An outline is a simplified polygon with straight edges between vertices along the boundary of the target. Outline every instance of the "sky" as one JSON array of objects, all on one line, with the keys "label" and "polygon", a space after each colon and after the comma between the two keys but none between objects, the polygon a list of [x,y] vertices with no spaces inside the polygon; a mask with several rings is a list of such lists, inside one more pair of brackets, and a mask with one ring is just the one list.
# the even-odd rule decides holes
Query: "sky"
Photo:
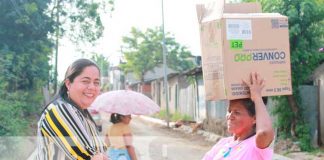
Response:
[{"label": "sky", "polygon": [[[102,16],[102,20],[105,27],[103,37],[98,42],[98,46],[83,48],[87,53],[93,52],[101,54],[108,58],[111,64],[117,65],[121,56],[120,51],[120,47],[122,44],[122,37],[129,35],[132,26],[144,31],[148,28],[158,27],[162,25],[162,0],[115,0],[115,10],[111,13]],[[175,37],[176,41],[182,45],[187,46],[188,50],[192,52],[193,55],[200,55],[200,49],[199,26],[196,14],[195,4],[199,1],[195,0],[164,0],[164,22],[165,32],[170,32]],[[62,80],[68,66],[76,59],[84,57],[67,39],[63,39],[60,44],[59,48],[58,67],[59,80]]]}]

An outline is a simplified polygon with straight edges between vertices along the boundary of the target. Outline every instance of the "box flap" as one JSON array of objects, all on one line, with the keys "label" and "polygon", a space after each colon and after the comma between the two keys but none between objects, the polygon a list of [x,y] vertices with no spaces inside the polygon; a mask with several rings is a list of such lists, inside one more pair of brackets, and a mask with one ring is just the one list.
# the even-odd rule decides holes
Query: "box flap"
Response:
[{"label": "box flap", "polygon": [[224,8],[224,3],[226,3],[222,0],[220,1],[212,1],[201,4],[197,4],[196,6],[196,10],[199,23],[201,23],[211,21],[216,19],[220,19],[222,16]]},{"label": "box flap", "polygon": [[219,1],[209,1],[202,4],[197,4],[196,6],[196,10],[199,23],[207,22],[213,20],[222,18],[223,13],[262,13],[261,4],[256,2],[254,3],[230,3],[226,4],[223,0]]},{"label": "box flap", "polygon": [[224,7],[224,13],[262,13],[262,9],[261,4],[257,2],[252,2],[254,3],[226,3]]}]

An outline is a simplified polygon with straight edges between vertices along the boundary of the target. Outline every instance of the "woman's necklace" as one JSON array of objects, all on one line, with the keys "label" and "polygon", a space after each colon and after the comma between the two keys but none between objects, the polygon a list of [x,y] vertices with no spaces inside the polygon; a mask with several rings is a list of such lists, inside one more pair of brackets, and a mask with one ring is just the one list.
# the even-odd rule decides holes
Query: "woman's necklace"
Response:
[{"label": "woman's necklace", "polygon": [[228,150],[224,153],[223,157],[225,158],[229,156],[233,148],[237,146],[247,139],[253,136],[254,135],[256,134],[254,133],[250,135],[246,138],[244,140],[240,141],[234,145],[228,148]]},{"label": "woman's necklace", "polygon": [[228,149],[224,154],[223,157],[225,158],[229,156],[233,148],[237,146],[243,142],[245,140],[243,140],[230,147]]}]

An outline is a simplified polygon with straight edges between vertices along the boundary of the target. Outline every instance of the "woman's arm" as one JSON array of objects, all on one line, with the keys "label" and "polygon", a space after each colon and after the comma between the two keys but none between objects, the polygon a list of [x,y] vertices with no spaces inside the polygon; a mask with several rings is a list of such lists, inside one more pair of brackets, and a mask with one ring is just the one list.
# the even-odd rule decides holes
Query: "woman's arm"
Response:
[{"label": "woman's arm", "polygon": [[105,138],[105,140],[104,140],[107,146],[109,147],[111,145],[110,142],[108,133],[106,133]]},{"label": "woman's arm", "polygon": [[270,116],[267,111],[266,107],[262,99],[262,97],[261,92],[265,85],[265,81],[262,79],[258,73],[251,73],[250,78],[250,82],[245,82],[244,80],[244,83],[248,85],[250,89],[251,99],[254,103],[255,104],[256,118],[256,143],[257,147],[262,149],[267,147],[270,145],[274,138],[274,129],[273,129],[271,120]]},{"label": "woman's arm", "polygon": [[130,133],[126,134],[123,135],[125,144],[126,146],[126,148],[130,156],[131,160],[137,160],[136,153],[135,154],[135,149],[132,144],[132,134]]}]

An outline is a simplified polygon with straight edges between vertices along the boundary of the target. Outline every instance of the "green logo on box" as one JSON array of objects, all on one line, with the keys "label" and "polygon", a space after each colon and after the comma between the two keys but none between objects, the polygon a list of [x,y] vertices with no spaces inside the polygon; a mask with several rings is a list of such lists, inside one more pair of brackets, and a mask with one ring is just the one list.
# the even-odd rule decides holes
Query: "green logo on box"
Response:
[{"label": "green logo on box", "polygon": [[230,40],[230,49],[235,50],[243,49],[244,43],[243,45],[243,40]]}]

